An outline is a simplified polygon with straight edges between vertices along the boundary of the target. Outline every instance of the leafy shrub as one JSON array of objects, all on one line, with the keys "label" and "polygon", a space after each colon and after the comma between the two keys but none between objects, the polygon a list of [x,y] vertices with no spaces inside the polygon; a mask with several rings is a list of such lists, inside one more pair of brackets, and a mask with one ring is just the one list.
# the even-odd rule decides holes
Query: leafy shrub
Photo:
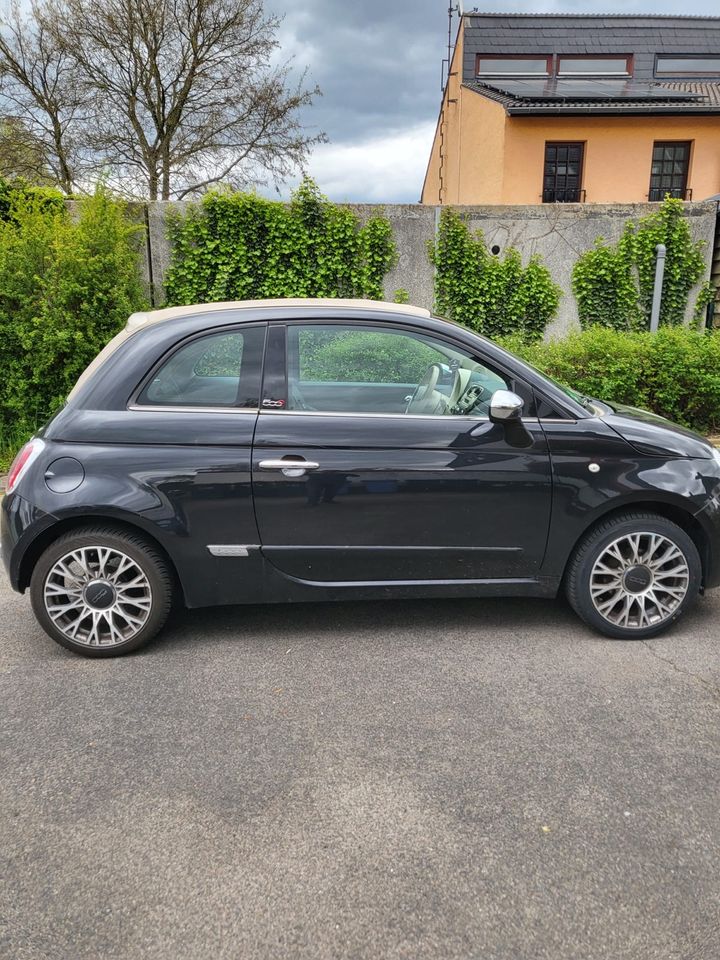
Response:
[{"label": "leafy shrub", "polygon": [[0,220],[13,219],[15,207],[23,200],[39,206],[48,212],[54,211],[61,212],[66,204],[63,195],[58,191],[52,188],[33,185],[22,179],[8,180],[0,177]]},{"label": "leafy shrub", "polygon": [[679,327],[664,327],[654,335],[647,332],[625,333],[597,326],[563,339],[544,343],[527,344],[516,338],[505,339],[503,345],[561,382],[587,395],[649,409],[669,419],[706,433],[716,432],[720,424],[720,332],[698,332]]},{"label": "leafy shrub", "polygon": [[372,217],[363,227],[353,210],[327,202],[312,181],[306,179],[287,204],[244,193],[209,193],[185,215],[170,219],[171,265],[166,280],[166,296],[169,304],[188,304],[205,302],[283,297],[352,297],[383,299],[383,279],[395,261],[396,250],[389,221],[381,216]]},{"label": "leafy shrub", "polygon": [[0,434],[30,433],[62,402],[80,373],[108,340],[125,324],[130,313],[145,306],[139,275],[136,230],[126,219],[123,207],[101,189],[93,197],[80,202],[78,217],[71,217],[63,205],[47,204],[47,198],[20,193],[12,197],[8,217],[0,222],[0,366],[4,374],[0,389]]},{"label": "leafy shrub", "polygon": [[[690,292],[706,272],[702,241],[693,242],[682,201],[668,197],[658,211],[640,219],[637,224],[628,222],[618,244],[610,245],[601,239],[577,261],[573,273],[572,286],[577,302],[580,322],[583,327],[599,324],[618,330],[641,330],[649,326],[653,295],[658,244],[663,243],[667,248],[660,315],[660,325],[679,325],[683,323]],[[705,285],[699,295],[696,311],[698,317],[708,300],[709,290]]]},{"label": "leafy shrub", "polygon": [[521,333],[528,339],[541,337],[547,324],[556,314],[561,293],[560,288],[554,284],[548,271],[537,256],[532,257],[524,268],[519,252],[513,248],[508,249],[503,260],[488,251],[482,232],[472,233],[458,212],[446,208],[442,211],[437,237],[430,245],[429,256],[435,268],[435,309],[440,315],[491,336],[500,336]]}]

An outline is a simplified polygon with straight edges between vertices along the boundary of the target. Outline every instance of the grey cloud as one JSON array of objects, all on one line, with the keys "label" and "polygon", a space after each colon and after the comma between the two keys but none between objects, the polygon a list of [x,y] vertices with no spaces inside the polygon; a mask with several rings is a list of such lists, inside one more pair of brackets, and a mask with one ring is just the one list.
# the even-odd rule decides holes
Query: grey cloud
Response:
[{"label": "grey cloud", "polygon": [[[310,79],[321,87],[323,96],[308,113],[307,121],[324,129],[333,142],[356,141],[365,137],[382,135],[384,127],[412,126],[436,114],[439,105],[440,62],[443,56],[447,18],[445,0],[422,0],[416,3],[371,0],[361,3],[333,2],[329,0],[306,0],[299,9],[287,11],[281,35],[291,37],[297,67],[310,66]],[[282,0],[274,0],[275,8],[280,14]],[[304,48],[309,54],[303,59]]]}]

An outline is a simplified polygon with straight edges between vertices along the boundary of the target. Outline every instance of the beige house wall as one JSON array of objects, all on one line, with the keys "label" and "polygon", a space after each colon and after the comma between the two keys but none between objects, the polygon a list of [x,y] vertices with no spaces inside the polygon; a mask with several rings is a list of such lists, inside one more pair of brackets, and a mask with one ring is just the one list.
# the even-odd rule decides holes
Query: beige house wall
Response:
[{"label": "beige house wall", "polygon": [[429,205],[437,204],[441,202],[440,180],[440,126],[442,122],[442,113],[436,130],[421,196],[421,203]]},{"label": "beige house wall", "polygon": [[[634,203],[648,201],[653,144],[658,140],[692,141],[688,184],[694,200],[701,200],[720,193],[720,117],[526,117],[514,116],[506,119],[503,202],[510,204],[533,204],[541,201],[545,143],[552,140],[585,142],[585,155],[582,186],[588,203]],[[472,186],[468,184],[461,203],[471,203]]]},{"label": "beige house wall", "polygon": [[467,202],[461,198],[468,190],[474,193],[473,203],[502,203],[503,159],[505,128],[505,111],[500,105],[463,87],[461,82],[463,50],[463,36],[461,31],[458,37],[442,104],[420,202],[427,204],[461,204]]},{"label": "beige house wall", "polygon": [[[694,200],[702,200],[720,193],[720,116],[683,116],[549,117],[507,116],[502,105],[460,85],[458,74],[450,77],[431,154],[421,202],[427,204],[536,204],[541,202],[545,141],[579,141],[586,144],[582,185],[587,203],[643,203],[648,199],[653,143],[660,139],[692,142],[688,183]],[[460,63],[456,49],[452,72]]]},{"label": "beige house wall", "polygon": [[[498,204],[511,201],[504,200],[506,171],[507,135],[506,115],[502,106],[463,87],[460,98],[460,122],[458,159],[450,190],[453,200],[447,201],[458,205],[471,204]],[[472,195],[473,200],[466,199]]]}]

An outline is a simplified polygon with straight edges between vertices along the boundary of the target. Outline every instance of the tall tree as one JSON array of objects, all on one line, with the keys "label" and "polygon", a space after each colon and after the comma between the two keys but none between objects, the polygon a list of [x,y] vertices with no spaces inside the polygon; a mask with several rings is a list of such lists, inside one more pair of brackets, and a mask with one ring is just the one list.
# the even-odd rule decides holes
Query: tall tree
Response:
[{"label": "tall tree", "polygon": [[306,88],[304,75],[295,83],[289,65],[278,65],[278,17],[265,15],[262,0],[31,0],[29,17],[15,0],[9,14],[0,23],[0,113],[19,121],[41,148],[41,159],[57,184],[68,193],[89,184],[100,168],[113,186],[130,195],[161,199],[180,198],[218,183],[239,186],[280,179],[304,163],[312,146],[325,138],[302,129],[301,115],[320,90]]},{"label": "tall tree", "polygon": [[291,82],[289,68],[271,64],[277,45],[278,19],[264,14],[262,0],[62,0],[56,23],[56,40],[80,69],[83,90],[93,103],[95,124],[87,140],[131,192],[141,189],[152,199],[180,198],[219,182],[242,186],[268,176],[278,180],[303,163],[312,145],[323,137],[308,135],[301,127],[299,113],[319,92]]},{"label": "tall tree", "polygon": [[11,180],[21,178],[39,185],[50,185],[54,183],[54,178],[45,163],[45,152],[42,145],[20,120],[14,117],[0,118],[0,178]]},{"label": "tall tree", "polygon": [[87,125],[86,98],[80,89],[77,65],[51,28],[52,8],[38,0],[31,0],[28,13],[17,1],[13,0],[8,12],[0,18],[0,109],[5,116],[3,140],[15,135],[11,142],[15,149],[20,148],[24,166],[23,175],[38,182],[46,181],[48,172],[56,184],[67,193],[73,193],[79,166],[79,145],[84,141],[79,130]]}]

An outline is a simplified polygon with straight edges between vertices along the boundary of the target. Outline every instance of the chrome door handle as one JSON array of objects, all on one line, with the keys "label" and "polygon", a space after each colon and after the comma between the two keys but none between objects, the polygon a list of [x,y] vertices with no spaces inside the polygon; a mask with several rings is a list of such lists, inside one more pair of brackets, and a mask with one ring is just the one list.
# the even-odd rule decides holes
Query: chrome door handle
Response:
[{"label": "chrome door handle", "polygon": [[279,470],[287,477],[293,478],[302,477],[309,470],[316,470],[320,468],[320,463],[303,460],[276,459],[260,460],[257,467],[262,470]]}]

